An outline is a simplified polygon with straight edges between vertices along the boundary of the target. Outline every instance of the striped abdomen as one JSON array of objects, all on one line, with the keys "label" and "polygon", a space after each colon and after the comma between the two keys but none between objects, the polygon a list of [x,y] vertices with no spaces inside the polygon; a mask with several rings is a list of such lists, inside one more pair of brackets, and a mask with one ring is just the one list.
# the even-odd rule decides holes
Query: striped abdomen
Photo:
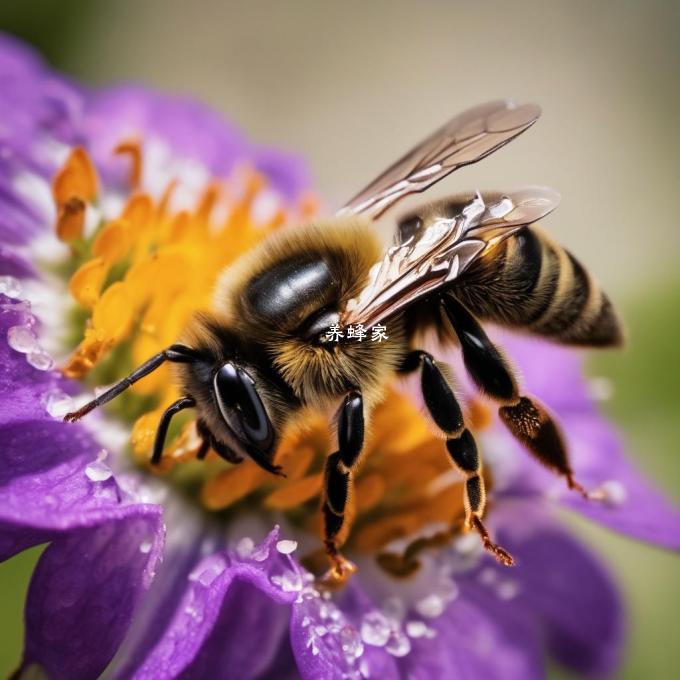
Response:
[{"label": "striped abdomen", "polygon": [[564,343],[577,345],[608,346],[621,344],[622,330],[617,316],[609,299],[581,264],[566,250],[554,242],[541,230],[534,225],[521,231],[501,243],[489,253],[471,266],[452,289],[454,295],[481,319],[519,328]]}]

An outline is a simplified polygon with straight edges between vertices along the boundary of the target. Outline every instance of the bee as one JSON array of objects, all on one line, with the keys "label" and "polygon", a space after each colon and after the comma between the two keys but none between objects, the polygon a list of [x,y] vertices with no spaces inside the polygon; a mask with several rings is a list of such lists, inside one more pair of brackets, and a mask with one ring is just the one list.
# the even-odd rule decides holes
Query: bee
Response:
[{"label": "bee", "polygon": [[[196,408],[200,459],[211,449],[232,464],[249,458],[274,475],[284,474],[274,459],[281,432],[309,407],[336,410],[337,450],[325,458],[322,502],[324,545],[331,564],[328,579],[342,582],[355,568],[339,551],[350,526],[348,501],[373,411],[395,376],[418,371],[426,409],[445,439],[449,461],[463,474],[466,526],[478,532],[485,547],[504,565],[513,565],[513,557],[492,539],[484,523],[486,495],[480,455],[453,390],[447,367],[417,345],[426,331],[435,330],[442,346],[453,344],[460,348],[466,369],[478,389],[499,407],[500,420],[536,459],[565,479],[569,487],[588,497],[588,492],[575,480],[563,434],[549,411],[534,397],[521,392],[517,378],[503,352],[488,337],[481,323],[490,322],[569,345],[607,347],[622,344],[622,327],[611,302],[585,268],[535,224],[558,206],[559,194],[545,187],[528,187],[517,191],[462,194],[420,207],[398,220],[393,245],[383,253],[371,223],[409,194],[421,193],[460,167],[480,161],[531,127],[541,115],[538,105],[494,101],[459,114],[411,150],[352,199],[334,217],[278,231],[245,254],[220,275],[211,313],[197,313],[176,343],[150,359],[117,384],[64,419],[74,421],[107,402],[166,362],[172,362],[183,395],[164,412],[157,430],[151,462],[160,462],[170,421],[181,409]],[[371,329],[382,326],[390,331],[386,342],[359,341],[343,330],[359,327]],[[328,341],[330,328],[335,329],[337,342]]]}]

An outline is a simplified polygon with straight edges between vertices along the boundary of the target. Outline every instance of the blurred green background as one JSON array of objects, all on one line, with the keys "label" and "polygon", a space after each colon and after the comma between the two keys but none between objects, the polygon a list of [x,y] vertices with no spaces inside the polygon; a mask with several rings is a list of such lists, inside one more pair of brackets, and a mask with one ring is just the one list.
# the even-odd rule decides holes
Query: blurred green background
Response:
[{"label": "blurred green background", "polygon": [[[592,356],[591,374],[610,378],[615,392],[605,407],[627,435],[631,457],[674,499],[680,502],[680,362],[676,349],[680,335],[680,285],[677,186],[680,175],[680,139],[677,116],[680,99],[680,3],[673,0],[577,2],[405,2],[284,3],[159,0],[104,2],[25,0],[0,4],[0,27],[33,43],[53,65],[92,87],[132,80],[170,91],[191,94],[216,107],[259,140],[301,152],[309,161],[315,185],[331,206],[338,204],[418,138],[452,114],[480,101],[506,96],[541,103],[545,115],[535,129],[503,153],[457,174],[441,191],[545,183],[561,190],[564,202],[550,221],[550,230],[593,270],[622,309],[629,331],[629,345],[624,352]],[[676,678],[680,656],[677,611],[680,600],[680,559],[663,551],[637,544],[571,517],[567,518],[614,569],[629,599],[631,637],[621,678]],[[34,549],[0,566],[0,674],[15,668],[22,643],[22,606],[31,570],[41,549]]]}]

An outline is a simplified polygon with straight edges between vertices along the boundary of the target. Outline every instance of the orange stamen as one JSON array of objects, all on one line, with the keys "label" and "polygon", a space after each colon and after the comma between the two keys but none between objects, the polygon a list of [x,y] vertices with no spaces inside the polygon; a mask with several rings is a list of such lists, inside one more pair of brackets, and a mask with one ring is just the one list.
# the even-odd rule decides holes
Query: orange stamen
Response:
[{"label": "orange stamen", "polygon": [[132,139],[121,143],[115,147],[114,152],[119,155],[127,155],[130,159],[129,183],[132,188],[137,188],[140,186],[142,177],[142,152],[140,140]]}]

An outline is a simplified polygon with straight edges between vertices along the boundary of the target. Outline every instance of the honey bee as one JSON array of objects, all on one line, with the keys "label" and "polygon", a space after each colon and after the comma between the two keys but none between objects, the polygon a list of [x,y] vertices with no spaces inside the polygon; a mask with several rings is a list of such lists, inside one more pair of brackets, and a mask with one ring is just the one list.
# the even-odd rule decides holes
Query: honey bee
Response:
[{"label": "honey bee", "polygon": [[[463,112],[420,143],[354,197],[332,218],[281,230],[260,243],[223,272],[216,288],[213,312],[196,314],[177,343],[156,355],[97,398],[64,418],[72,422],[113,398],[167,361],[173,363],[183,396],[165,411],[158,426],[151,462],[160,462],[170,420],[181,409],[196,408],[201,458],[211,449],[232,464],[249,458],[272,474],[284,474],[273,460],[282,431],[308,407],[336,410],[338,448],[325,461],[323,498],[324,546],[332,566],[326,577],[342,582],[354,568],[339,552],[349,530],[348,501],[372,413],[394,376],[419,370],[425,406],[445,439],[449,458],[465,478],[466,525],[478,532],[484,545],[502,564],[513,565],[511,554],[493,542],[483,522],[486,496],[480,456],[450,382],[447,367],[417,345],[426,330],[435,330],[442,345],[457,344],[473,382],[487,398],[498,403],[500,419],[534,457],[565,479],[568,486],[588,497],[587,491],[574,479],[564,438],[554,419],[537,399],[522,393],[509,362],[485,332],[480,322],[491,322],[570,345],[615,346],[622,342],[622,327],[610,301],[582,265],[534,224],[558,206],[558,193],[542,186],[502,193],[469,193],[422,206],[398,221],[394,243],[384,254],[370,223],[407,195],[422,192],[460,167],[481,160],[531,127],[541,114],[537,105],[494,101]],[[375,328],[382,325],[390,330],[386,342],[371,342],[341,331],[351,328]],[[337,329],[337,342],[328,342],[330,328]]]}]

